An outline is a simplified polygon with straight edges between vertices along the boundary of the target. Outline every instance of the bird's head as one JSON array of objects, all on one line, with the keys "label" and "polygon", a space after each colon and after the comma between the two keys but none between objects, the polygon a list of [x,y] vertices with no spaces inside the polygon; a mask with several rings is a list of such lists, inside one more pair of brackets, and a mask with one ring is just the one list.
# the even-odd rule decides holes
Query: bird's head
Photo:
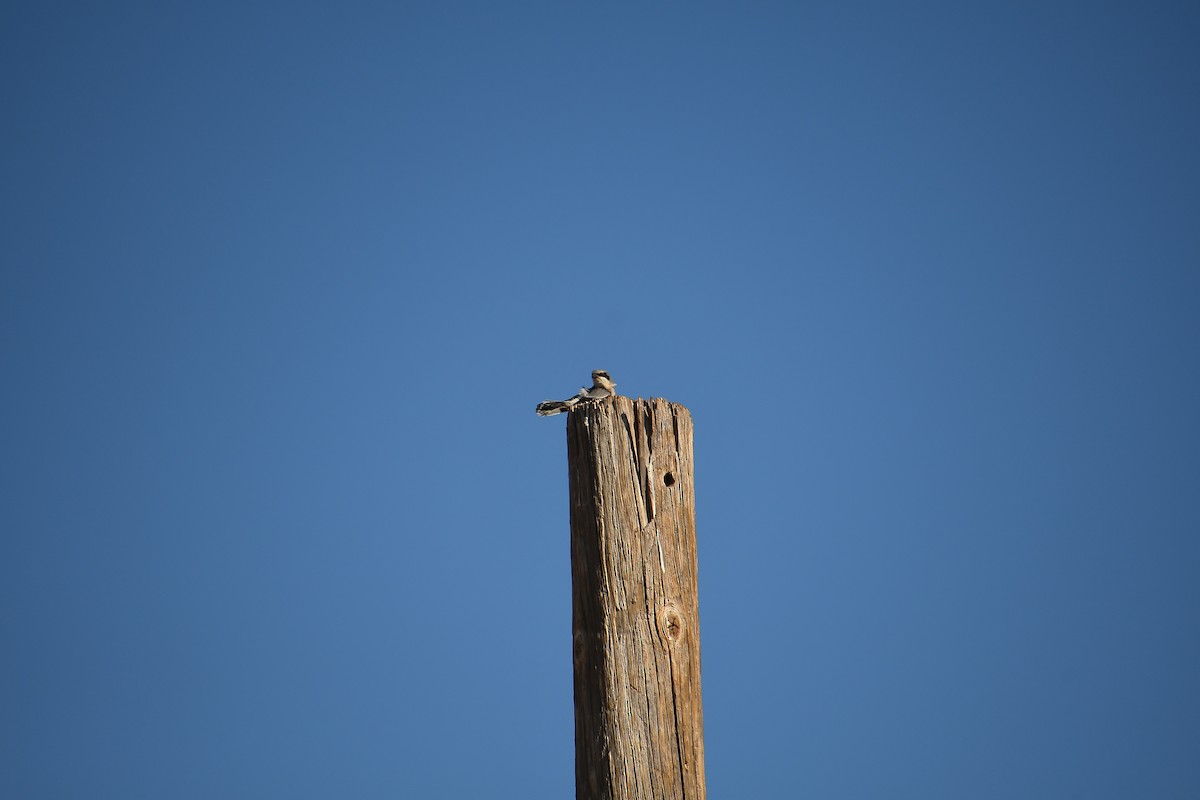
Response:
[{"label": "bird's head", "polygon": [[606,370],[595,370],[591,373],[594,385],[609,389],[610,391],[614,389],[616,385]]}]

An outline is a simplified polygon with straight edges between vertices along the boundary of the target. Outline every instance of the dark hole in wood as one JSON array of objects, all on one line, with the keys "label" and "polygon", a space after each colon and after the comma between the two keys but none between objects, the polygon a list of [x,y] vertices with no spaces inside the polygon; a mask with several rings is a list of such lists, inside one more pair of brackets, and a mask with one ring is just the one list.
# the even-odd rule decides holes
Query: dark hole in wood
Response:
[{"label": "dark hole in wood", "polygon": [[673,486],[675,482],[674,476],[670,472],[664,473],[664,484],[668,487]]}]

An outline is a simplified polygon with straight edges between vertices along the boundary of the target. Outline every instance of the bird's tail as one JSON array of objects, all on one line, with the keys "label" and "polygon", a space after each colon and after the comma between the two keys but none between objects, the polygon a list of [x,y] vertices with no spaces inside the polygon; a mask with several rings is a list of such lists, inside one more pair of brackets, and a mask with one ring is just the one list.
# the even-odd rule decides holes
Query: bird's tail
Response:
[{"label": "bird's tail", "polygon": [[536,413],[541,416],[549,416],[569,411],[582,400],[586,397],[587,388],[581,388],[579,392],[574,396],[563,401],[543,401],[536,406]]},{"label": "bird's tail", "polygon": [[550,416],[565,412],[570,410],[574,403],[570,401],[545,401],[538,404],[535,409],[537,414],[541,416]]}]

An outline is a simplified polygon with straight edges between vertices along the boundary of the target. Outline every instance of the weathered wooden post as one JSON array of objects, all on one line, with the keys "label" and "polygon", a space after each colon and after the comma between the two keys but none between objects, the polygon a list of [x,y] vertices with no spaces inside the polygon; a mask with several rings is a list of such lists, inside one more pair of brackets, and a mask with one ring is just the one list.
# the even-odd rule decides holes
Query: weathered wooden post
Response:
[{"label": "weathered wooden post", "polygon": [[569,414],[567,424],[570,500],[577,800],[705,800],[693,466],[693,427],[688,409],[662,399],[638,400],[618,396],[577,405]]}]

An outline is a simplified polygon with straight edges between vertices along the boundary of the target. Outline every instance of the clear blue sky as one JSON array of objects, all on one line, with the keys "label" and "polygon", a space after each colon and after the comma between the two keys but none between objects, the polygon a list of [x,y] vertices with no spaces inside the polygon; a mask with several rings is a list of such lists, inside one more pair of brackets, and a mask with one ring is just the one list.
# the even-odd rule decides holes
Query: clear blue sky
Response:
[{"label": "clear blue sky", "polygon": [[558,800],[574,792],[567,491],[563,418],[536,418],[535,402],[572,393],[595,367],[609,369],[627,396],[667,396],[695,416],[707,774],[711,798],[1192,799],[1200,796],[1200,14],[1196,3],[86,3],[11,3],[0,14],[0,709],[0,797],[44,799],[476,798]]}]

